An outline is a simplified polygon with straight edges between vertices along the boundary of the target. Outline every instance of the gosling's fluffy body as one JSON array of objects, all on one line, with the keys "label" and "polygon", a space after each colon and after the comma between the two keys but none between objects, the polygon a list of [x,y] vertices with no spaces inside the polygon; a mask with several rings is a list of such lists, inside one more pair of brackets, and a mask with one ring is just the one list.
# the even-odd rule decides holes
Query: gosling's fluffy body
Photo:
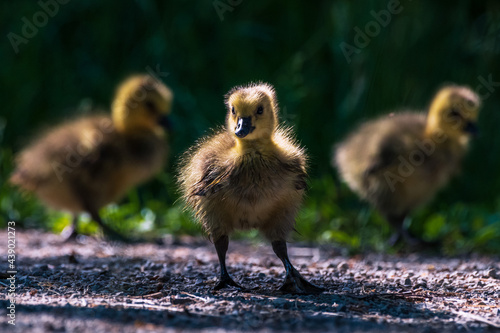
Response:
[{"label": "gosling's fluffy body", "polygon": [[84,211],[89,212],[95,216],[100,208],[123,197],[129,189],[158,173],[164,165],[167,153],[167,145],[164,132],[156,123],[157,118],[169,113],[173,94],[163,84],[146,75],[137,75],[126,80],[118,89],[113,105],[113,116],[99,115],[84,117],[61,124],[35,139],[32,144],[23,150],[16,159],[16,168],[10,179],[12,183],[27,191],[34,193],[42,201],[53,208],[67,211],[77,214]]},{"label": "gosling's fluffy body", "polygon": [[278,127],[276,97],[273,88],[266,84],[253,84],[231,90],[226,97],[227,113],[226,128],[202,140],[185,154],[180,170],[180,186],[187,206],[193,209],[198,219],[214,243],[218,256],[221,269],[220,278],[215,290],[230,286],[242,289],[230,276],[227,270],[225,260],[230,235],[234,230],[255,228],[271,241],[274,252],[283,263],[286,271],[285,281],[280,290],[293,293],[317,293],[323,290],[305,280],[290,262],[285,240],[294,227],[296,214],[301,203],[306,185],[306,156],[304,150],[292,139],[291,130]]},{"label": "gosling's fluffy body", "polygon": [[202,140],[185,155],[185,166],[181,168],[181,187],[185,199],[212,240],[216,240],[219,236],[231,234],[234,230],[259,229],[268,240],[285,239],[294,228],[295,216],[301,204],[306,184],[306,157],[303,149],[297,145],[291,136],[291,131],[286,129],[278,129],[274,132],[270,143],[263,150],[249,149],[243,154],[238,150],[234,135],[224,129],[212,136]]},{"label": "gosling's fluffy body", "polygon": [[[431,154],[426,154],[422,149],[422,143],[431,142],[436,145],[436,140],[430,140],[424,133],[426,122],[426,115],[406,112],[378,119],[364,124],[341,145],[336,150],[336,164],[342,177],[353,190],[383,212],[390,211],[392,215],[401,215],[426,202],[459,171],[460,161],[466,150],[466,144],[450,141],[442,145]],[[425,156],[421,164],[419,159]],[[411,161],[418,161],[414,165]]]},{"label": "gosling's fluffy body", "polygon": [[[226,102],[228,109],[227,127],[201,140],[185,154],[180,169],[180,185],[185,200],[212,240],[217,240],[220,236],[230,234],[235,230],[255,228],[262,232],[264,236],[270,240],[284,240],[294,228],[296,214],[300,206],[306,186],[306,152],[295,142],[290,129],[276,128],[277,116],[277,104],[273,88],[265,84],[254,84],[247,87],[236,87],[228,93]],[[258,127],[259,133],[253,135],[270,134],[268,139],[240,140],[233,133],[234,125],[231,121],[231,108],[233,102],[253,110],[267,93],[268,109],[273,112],[267,120]]]},{"label": "gosling's fluffy body", "polygon": [[53,208],[78,213],[86,210],[82,196],[91,201],[90,205],[100,207],[120,199],[132,187],[148,179],[163,168],[167,150],[166,141],[153,133],[144,133],[136,136],[119,134],[108,116],[93,116],[66,123],[52,130],[23,151],[17,159],[17,167],[10,181],[26,190],[34,193],[44,202]]},{"label": "gosling's fluffy body", "polygon": [[442,89],[434,98],[428,113],[403,112],[389,115],[364,123],[343,142],[337,146],[333,163],[337,166],[340,175],[353,191],[372,204],[396,227],[400,227],[405,216],[411,211],[431,199],[439,189],[446,185],[451,177],[459,172],[461,161],[467,150],[470,135],[467,131],[468,126],[476,121],[480,102],[478,96],[466,87],[450,86]]}]

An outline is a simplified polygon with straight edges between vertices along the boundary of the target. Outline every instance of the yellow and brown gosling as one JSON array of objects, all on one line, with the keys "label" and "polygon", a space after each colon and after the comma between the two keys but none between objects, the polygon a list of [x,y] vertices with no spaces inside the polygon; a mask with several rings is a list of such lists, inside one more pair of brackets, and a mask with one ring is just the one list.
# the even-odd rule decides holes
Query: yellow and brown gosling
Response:
[{"label": "yellow and brown gosling", "polygon": [[480,100],[476,93],[464,86],[448,86],[441,89],[433,99],[428,110],[428,114],[413,112],[404,112],[392,114],[363,124],[336,148],[333,164],[337,166],[340,175],[353,191],[377,208],[380,212],[397,231],[392,238],[392,244],[402,235],[410,245],[416,245],[417,241],[403,227],[404,220],[411,211],[431,199],[439,189],[446,185],[450,178],[459,171],[462,158],[466,152],[471,135],[476,133],[476,123],[480,106]]},{"label": "yellow and brown gosling", "polygon": [[164,127],[167,125],[173,96],[170,90],[161,82],[149,75],[135,75],[126,80],[118,87],[112,106],[112,116],[96,115],[84,117],[61,124],[36,139],[17,156],[15,169],[10,179],[11,183],[17,185],[23,190],[34,193],[40,200],[50,207],[71,212],[73,216],[72,226],[66,232],[68,239],[76,237],[76,225],[79,213],[88,212],[94,221],[98,223],[106,234],[113,239],[124,240],[125,238],[103,223],[99,215],[100,208],[123,197],[131,188],[147,180],[159,172],[163,167],[166,159],[167,149]]},{"label": "yellow and brown gosling", "polygon": [[180,167],[180,186],[187,206],[194,211],[198,220],[214,243],[220,263],[220,279],[215,290],[230,286],[243,290],[230,276],[227,271],[225,261],[229,240],[228,236],[236,230],[257,229],[272,243],[273,250],[283,263],[286,270],[285,282],[280,290],[293,293],[315,293],[323,290],[305,280],[290,262],[287,252],[286,239],[290,232],[294,230],[295,218],[301,204],[306,186],[306,155],[303,149],[292,139],[292,131],[278,126],[278,108],[274,88],[268,84],[261,83],[237,87],[231,90],[226,96],[227,113],[226,120],[226,128],[203,139],[186,153]]}]

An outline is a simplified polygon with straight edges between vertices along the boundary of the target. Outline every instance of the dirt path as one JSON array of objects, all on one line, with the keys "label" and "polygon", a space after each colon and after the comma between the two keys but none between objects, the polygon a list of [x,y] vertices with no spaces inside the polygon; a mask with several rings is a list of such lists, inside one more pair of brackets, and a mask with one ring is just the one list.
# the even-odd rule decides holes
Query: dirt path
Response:
[{"label": "dirt path", "polygon": [[[16,276],[17,287],[16,326],[8,325],[7,308],[7,287],[9,282],[4,275],[0,282],[0,331],[39,332],[80,332],[189,331],[193,330],[216,331],[288,331],[391,332],[500,332],[500,258],[473,257],[463,258],[436,258],[411,255],[403,257],[376,255],[341,257],[332,249],[289,246],[292,261],[309,280],[328,289],[324,294],[303,296],[285,295],[276,292],[284,275],[282,265],[267,244],[230,243],[228,261],[230,273],[244,286],[257,288],[249,292],[229,290],[212,292],[218,270],[216,255],[212,245],[203,239],[187,239],[163,246],[148,244],[131,245],[113,244],[88,239],[86,244],[61,244],[59,236],[35,231],[16,232],[16,244],[18,272]],[[5,254],[7,247],[6,231],[2,230],[0,245],[2,256],[0,272],[6,272],[8,265]]]}]

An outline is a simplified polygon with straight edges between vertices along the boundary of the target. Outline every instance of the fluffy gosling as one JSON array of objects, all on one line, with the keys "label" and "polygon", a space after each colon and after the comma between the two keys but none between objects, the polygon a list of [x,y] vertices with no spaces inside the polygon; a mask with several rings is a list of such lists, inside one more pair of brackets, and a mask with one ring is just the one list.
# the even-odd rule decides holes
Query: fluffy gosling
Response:
[{"label": "fluffy gosling", "polygon": [[229,240],[228,236],[235,230],[248,229],[258,229],[272,244],[273,250],[283,263],[286,270],[286,279],[280,290],[293,293],[315,293],[323,290],[305,280],[290,262],[287,252],[286,240],[289,233],[294,230],[295,216],[299,209],[306,186],[306,156],[304,150],[292,138],[291,130],[278,127],[278,108],[274,88],[268,84],[252,84],[232,89],[226,96],[227,114],[225,128],[203,139],[186,153],[181,163],[179,182],[187,206],[194,211],[198,220],[214,243],[220,263],[220,278],[215,290],[230,286],[243,290],[228,274],[225,263]]},{"label": "fluffy gosling", "polygon": [[76,227],[79,212],[88,212],[111,239],[125,240],[125,238],[103,223],[99,215],[99,209],[112,202],[118,201],[133,187],[149,179],[163,168],[166,159],[167,147],[163,126],[167,125],[173,96],[170,90],[161,82],[149,75],[137,75],[127,79],[118,87],[112,106],[112,116],[97,115],[80,118],[57,126],[35,140],[19,154],[16,160],[16,167],[10,179],[11,183],[18,186],[23,190],[34,193],[45,204],[54,208],[71,212],[73,216],[72,226],[65,232],[68,240],[77,236]]},{"label": "fluffy gosling", "polygon": [[469,139],[477,130],[476,123],[480,106],[480,99],[471,89],[461,86],[448,86],[441,89],[431,102],[427,115],[414,112],[406,112],[391,114],[363,124],[355,131],[348,136],[346,140],[337,146],[332,164],[336,165],[341,177],[354,192],[377,208],[390,224],[395,228],[396,232],[391,239],[391,243],[395,243],[401,235],[410,245],[416,245],[418,241],[410,236],[407,230],[403,228],[403,223],[408,214],[414,209],[430,200],[436,192],[448,183],[449,179],[459,171],[462,158],[467,150]]}]

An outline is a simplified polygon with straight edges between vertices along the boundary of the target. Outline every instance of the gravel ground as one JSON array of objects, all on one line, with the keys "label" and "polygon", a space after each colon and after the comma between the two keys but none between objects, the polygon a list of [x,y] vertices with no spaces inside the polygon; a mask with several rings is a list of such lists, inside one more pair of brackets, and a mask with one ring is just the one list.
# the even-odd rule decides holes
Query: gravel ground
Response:
[{"label": "gravel ground", "polygon": [[[231,241],[228,256],[229,271],[236,281],[249,288],[256,288],[247,293],[234,290],[213,291],[218,271],[218,264],[214,247],[207,240],[188,238],[166,241],[167,245],[143,244],[129,245],[108,243],[89,238],[83,243],[62,244],[59,236],[35,231],[16,231],[17,270],[16,326],[8,324],[7,309],[7,287],[9,282],[4,275],[0,277],[0,331],[41,332],[63,332],[208,331],[266,331],[412,332],[500,332],[500,258],[475,256],[455,258],[432,257],[416,254],[397,256],[373,254],[350,257],[341,256],[334,248],[316,248],[289,244],[289,251],[292,261],[305,277],[314,283],[325,287],[327,291],[320,295],[288,295],[277,292],[285,272],[268,244],[255,244]],[[8,264],[6,259],[7,237],[1,237],[2,258],[0,272],[7,272]]]}]

